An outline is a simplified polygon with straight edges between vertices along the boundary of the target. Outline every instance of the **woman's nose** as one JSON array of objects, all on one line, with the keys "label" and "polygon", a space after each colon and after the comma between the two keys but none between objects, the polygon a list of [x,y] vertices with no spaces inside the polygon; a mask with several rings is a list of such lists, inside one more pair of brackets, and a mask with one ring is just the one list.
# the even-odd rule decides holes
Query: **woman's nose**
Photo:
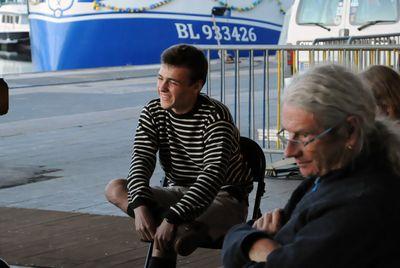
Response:
[{"label": "woman's nose", "polygon": [[289,140],[284,150],[284,154],[286,158],[291,157],[298,157],[301,153],[301,149],[300,147],[301,145],[297,143],[293,142]]}]

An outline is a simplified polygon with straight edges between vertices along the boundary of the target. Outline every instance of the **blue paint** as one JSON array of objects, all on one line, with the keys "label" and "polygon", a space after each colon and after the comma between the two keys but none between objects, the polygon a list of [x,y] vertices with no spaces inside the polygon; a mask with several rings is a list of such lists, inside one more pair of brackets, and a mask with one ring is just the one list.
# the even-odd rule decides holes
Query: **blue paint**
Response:
[{"label": "blue paint", "polygon": [[[209,22],[190,20],[141,18],[98,19],[94,19],[69,22],[58,23],[32,18],[30,22],[31,28],[31,39],[32,59],[37,71],[44,71],[111,66],[138,65],[159,63],[159,58],[162,51],[169,46],[179,43],[204,44],[218,44],[214,38],[207,40],[202,32],[203,24],[212,27],[211,18]],[[252,41],[221,40],[221,44],[276,44],[279,37],[279,31],[268,29],[262,27],[236,24],[228,24],[218,22],[218,26],[242,27],[248,31],[251,27],[258,40]],[[175,23],[191,24],[196,39],[183,38],[179,39]]]}]

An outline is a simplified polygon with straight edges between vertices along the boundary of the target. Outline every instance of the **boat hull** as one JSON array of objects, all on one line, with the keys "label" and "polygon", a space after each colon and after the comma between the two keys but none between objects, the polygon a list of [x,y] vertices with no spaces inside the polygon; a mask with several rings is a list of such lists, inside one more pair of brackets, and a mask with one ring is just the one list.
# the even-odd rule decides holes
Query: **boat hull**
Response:
[{"label": "boat hull", "polygon": [[30,55],[30,45],[29,32],[1,32],[0,35],[0,50],[3,51],[14,51],[19,53],[24,54]]},{"label": "boat hull", "polygon": [[[210,13],[213,1],[204,1],[204,6],[199,5],[199,1],[174,1],[170,4],[148,11],[136,13],[111,10],[93,10],[87,0],[80,0],[60,9],[49,5],[56,1],[41,2],[35,6],[30,7],[30,31],[32,58],[36,70],[45,71],[112,66],[155,64],[159,62],[161,52],[169,46],[180,43],[200,45],[220,44],[243,45],[277,44],[281,28],[280,22],[284,16],[277,11],[277,6],[267,2],[257,10],[253,10],[249,12],[232,12],[227,15],[214,17]],[[183,13],[184,9],[189,10],[192,4],[191,13]]]}]

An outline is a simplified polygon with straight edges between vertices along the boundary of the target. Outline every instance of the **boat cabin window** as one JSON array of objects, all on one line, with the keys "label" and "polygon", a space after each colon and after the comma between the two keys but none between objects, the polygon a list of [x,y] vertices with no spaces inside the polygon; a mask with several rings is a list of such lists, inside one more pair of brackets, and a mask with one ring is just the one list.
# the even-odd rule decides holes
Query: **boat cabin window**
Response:
[{"label": "boat cabin window", "polygon": [[3,2],[5,4],[27,4],[27,0],[6,0],[4,1],[0,1],[1,2]]},{"label": "boat cabin window", "polygon": [[3,19],[5,16],[5,23],[13,23],[13,16],[7,15],[3,15]]},{"label": "boat cabin window", "polygon": [[341,23],[343,14],[343,0],[301,0],[299,4],[298,12],[296,18],[297,23],[301,24],[339,25]]},{"label": "boat cabin window", "polygon": [[16,16],[8,15],[2,14],[4,15],[0,15],[1,17],[1,22],[4,23],[12,23],[19,24],[20,22],[24,23],[25,22],[26,24],[26,19],[22,18],[22,22],[20,16]]},{"label": "boat cabin window", "polygon": [[354,25],[358,25],[367,23],[373,21],[382,21],[390,23],[390,22],[395,23],[399,18],[399,0],[351,0],[350,7],[350,23]]}]

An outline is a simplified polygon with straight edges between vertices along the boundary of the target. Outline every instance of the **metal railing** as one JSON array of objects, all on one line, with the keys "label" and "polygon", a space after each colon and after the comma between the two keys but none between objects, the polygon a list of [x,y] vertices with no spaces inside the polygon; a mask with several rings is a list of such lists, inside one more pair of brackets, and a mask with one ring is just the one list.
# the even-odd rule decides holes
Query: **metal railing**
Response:
[{"label": "metal railing", "polygon": [[313,41],[311,45],[338,45],[342,44],[351,45],[351,44],[356,45],[389,45],[400,44],[400,33],[394,33],[390,34],[369,35],[357,36],[338,37],[330,38],[318,38]]},{"label": "metal railing", "polygon": [[[293,74],[308,68],[314,65],[328,62],[341,64],[349,67],[357,71],[363,70],[369,66],[379,64],[387,65],[399,70],[400,64],[400,45],[390,45],[378,46],[370,45],[290,46],[234,46],[223,45],[219,46],[199,46],[207,55],[210,63],[209,74],[205,89],[207,94],[225,103],[230,109],[236,123],[242,134],[258,141],[267,152],[281,152],[282,148],[276,138],[276,132],[281,126],[281,98],[285,85]],[[292,64],[287,64],[289,59]]]}]

